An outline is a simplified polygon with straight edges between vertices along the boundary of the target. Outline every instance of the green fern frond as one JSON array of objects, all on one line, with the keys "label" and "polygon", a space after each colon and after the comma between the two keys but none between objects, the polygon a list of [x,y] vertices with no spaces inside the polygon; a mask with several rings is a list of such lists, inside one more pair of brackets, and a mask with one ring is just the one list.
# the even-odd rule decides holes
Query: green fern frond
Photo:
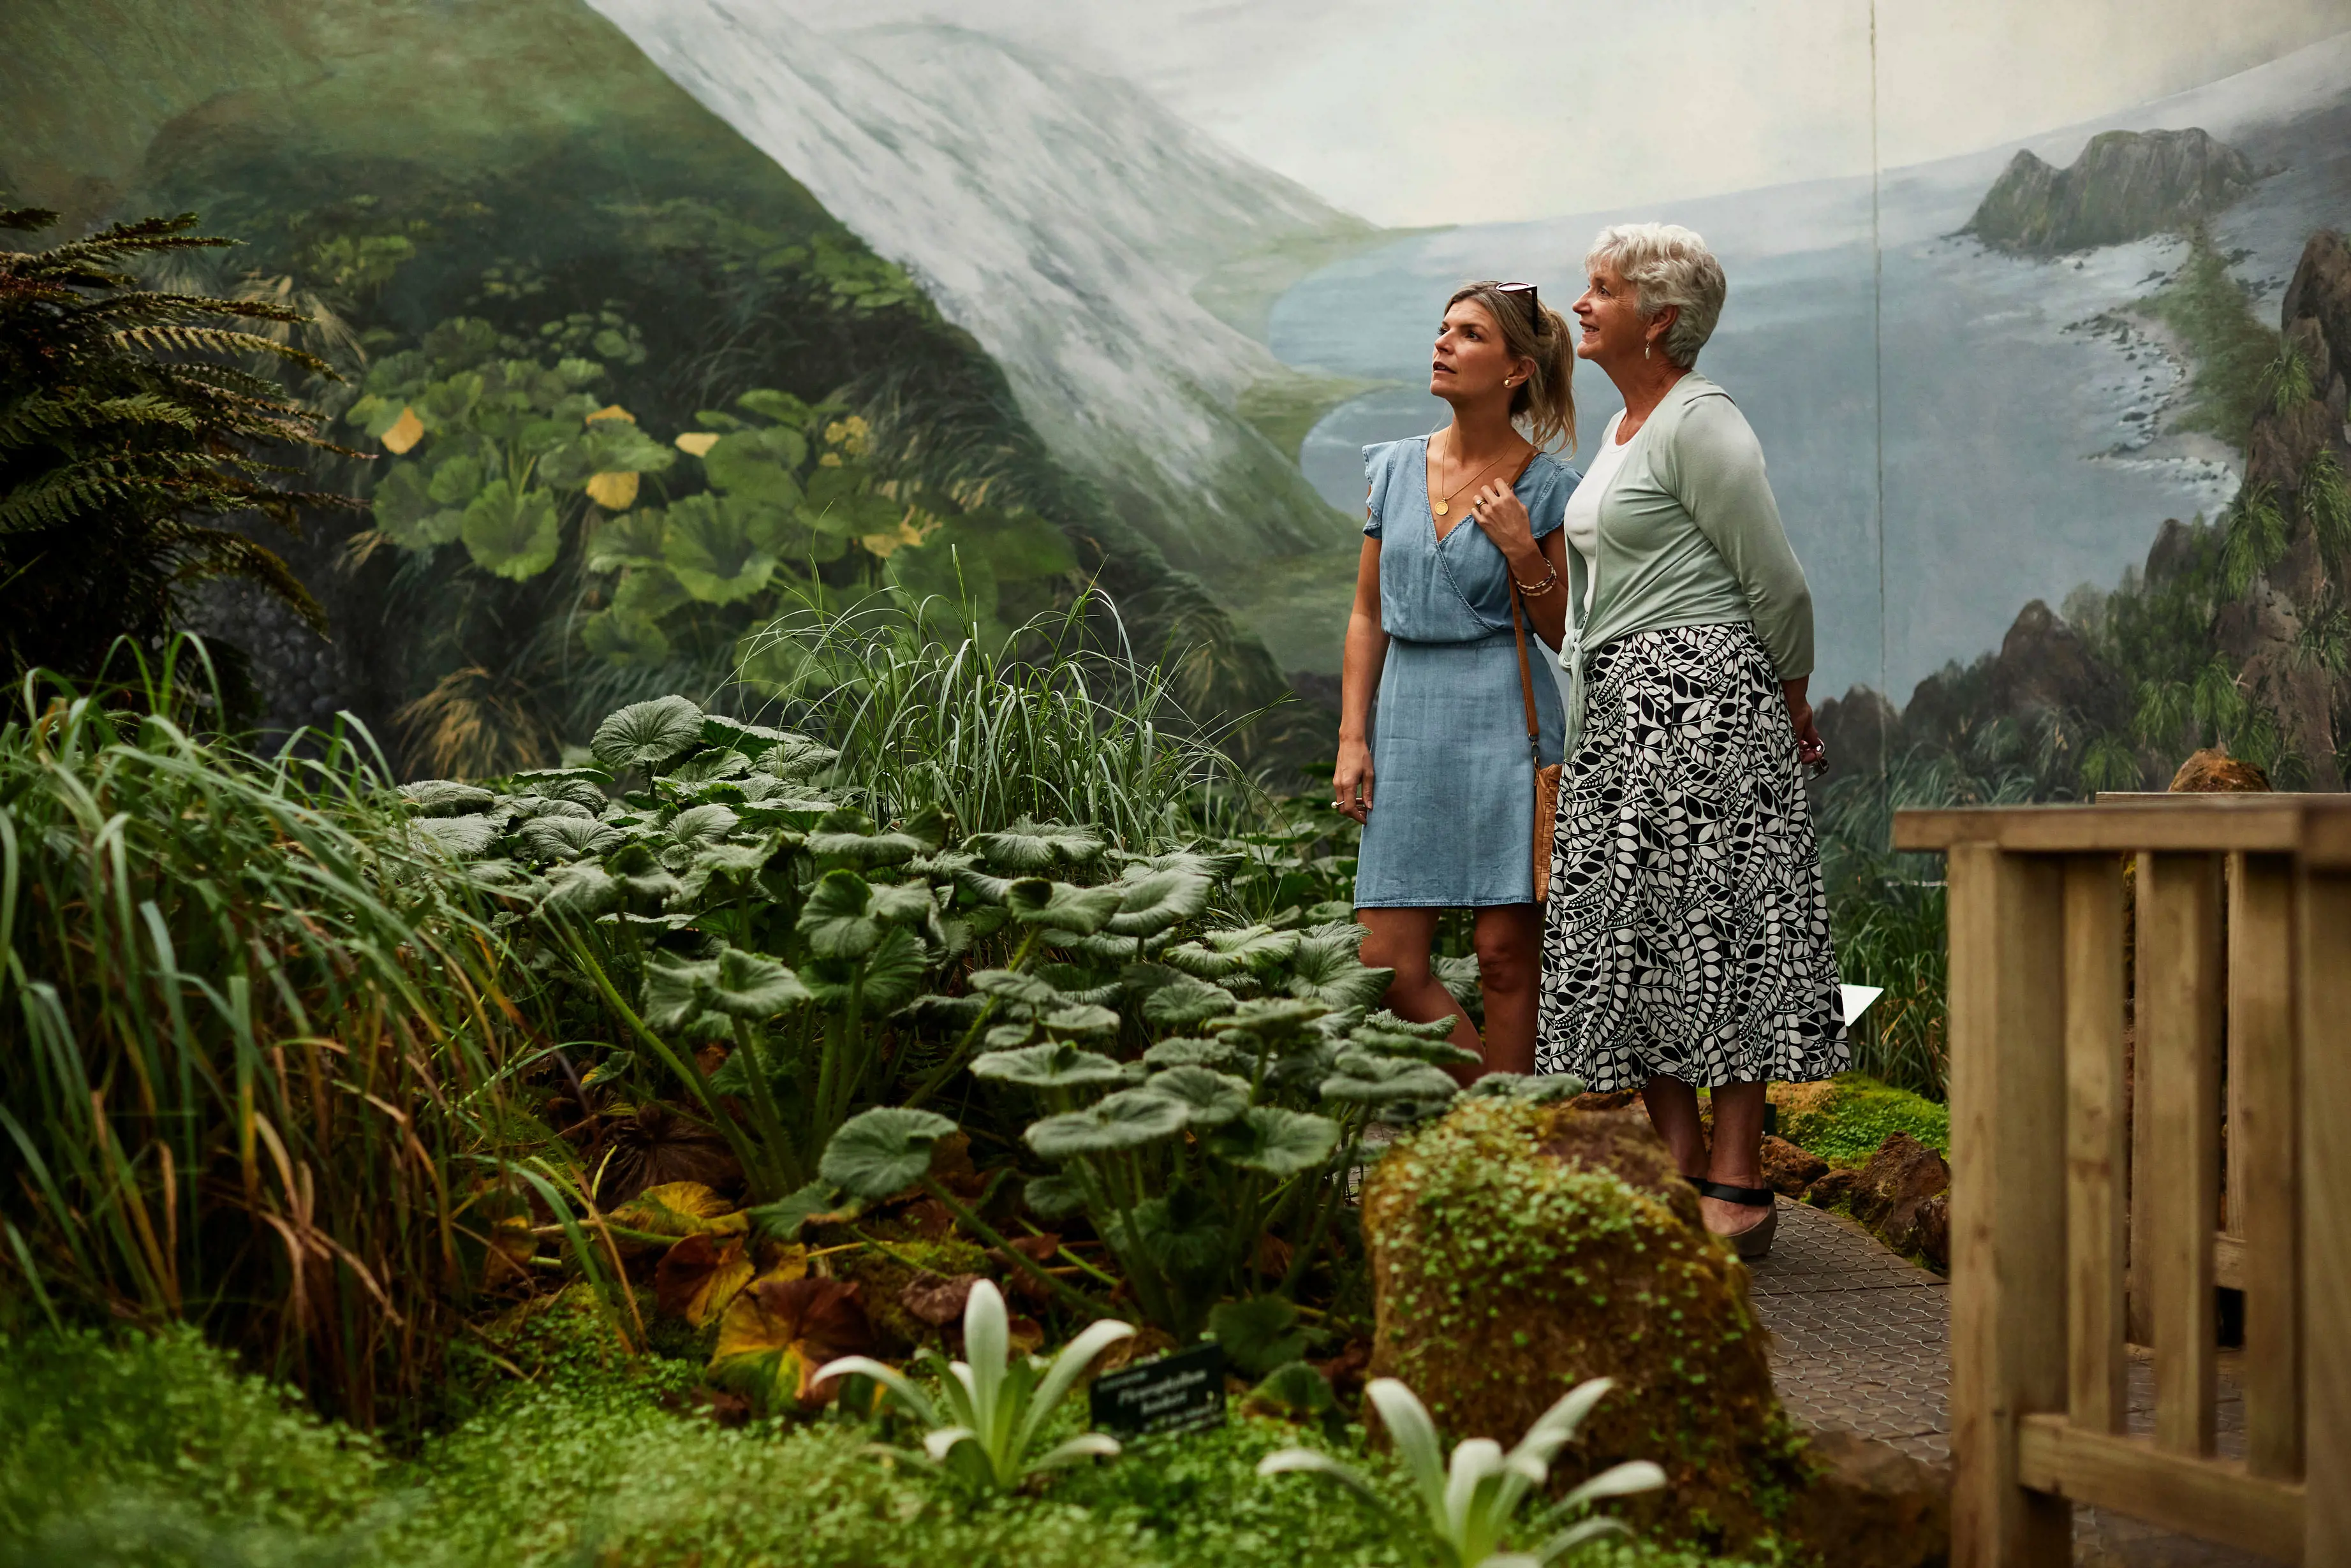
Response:
[{"label": "green fern frond", "polygon": [[337,373],[322,360],[300,349],[258,334],[225,329],[162,323],[119,329],[110,334],[108,340],[119,347],[128,346],[156,351],[241,353],[274,357],[323,375],[333,376]]}]

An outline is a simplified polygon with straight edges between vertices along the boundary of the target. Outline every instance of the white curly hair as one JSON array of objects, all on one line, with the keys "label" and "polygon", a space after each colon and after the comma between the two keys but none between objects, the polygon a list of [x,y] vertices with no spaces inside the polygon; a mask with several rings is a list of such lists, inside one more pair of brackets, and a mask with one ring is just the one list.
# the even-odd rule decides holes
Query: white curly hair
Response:
[{"label": "white curly hair", "polygon": [[1646,223],[1606,226],[1595,239],[1585,258],[1587,273],[1604,263],[1636,287],[1636,305],[1644,317],[1653,319],[1668,307],[1678,307],[1678,317],[1666,333],[1662,346],[1670,361],[1686,369],[1691,366],[1718,323],[1727,293],[1727,281],[1721,265],[1698,234],[1679,225]]}]

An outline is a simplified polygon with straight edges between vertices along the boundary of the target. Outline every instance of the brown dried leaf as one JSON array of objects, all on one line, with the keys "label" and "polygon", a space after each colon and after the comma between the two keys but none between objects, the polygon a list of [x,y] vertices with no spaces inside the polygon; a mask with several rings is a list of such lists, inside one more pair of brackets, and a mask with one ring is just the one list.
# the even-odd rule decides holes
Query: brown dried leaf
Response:
[{"label": "brown dried leaf", "polygon": [[763,1413],[813,1409],[830,1402],[838,1392],[838,1379],[817,1385],[813,1374],[818,1367],[840,1356],[872,1352],[874,1339],[857,1283],[821,1278],[778,1279],[764,1275],[738,1293],[721,1317],[718,1337],[709,1368],[714,1383],[749,1397]]},{"label": "brown dried leaf", "polygon": [[754,1270],[747,1254],[747,1237],[740,1235],[723,1237],[701,1231],[681,1239],[665,1252],[656,1269],[654,1281],[658,1311],[666,1315],[683,1318],[689,1325],[699,1328],[726,1308],[753,1278]]},{"label": "brown dried leaf", "polygon": [[901,1291],[900,1301],[913,1316],[937,1328],[960,1321],[972,1289],[982,1277],[977,1274],[962,1274],[948,1278],[925,1274],[909,1281]]}]

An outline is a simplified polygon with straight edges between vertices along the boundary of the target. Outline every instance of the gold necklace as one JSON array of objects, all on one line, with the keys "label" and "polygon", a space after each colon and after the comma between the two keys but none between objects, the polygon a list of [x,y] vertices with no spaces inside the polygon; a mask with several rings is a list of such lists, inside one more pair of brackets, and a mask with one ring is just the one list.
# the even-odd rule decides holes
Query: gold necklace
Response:
[{"label": "gold necklace", "polygon": [[1510,455],[1506,454],[1490,462],[1462,485],[1458,486],[1432,504],[1432,511],[1435,516],[1441,517],[1448,515],[1450,501],[1470,485],[1475,483]]}]

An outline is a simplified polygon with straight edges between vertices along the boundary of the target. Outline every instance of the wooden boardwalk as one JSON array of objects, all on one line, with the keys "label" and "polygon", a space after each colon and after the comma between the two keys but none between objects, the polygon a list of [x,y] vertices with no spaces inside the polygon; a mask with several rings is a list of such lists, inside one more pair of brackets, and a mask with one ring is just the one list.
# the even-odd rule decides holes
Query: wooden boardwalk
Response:
[{"label": "wooden boardwalk", "polygon": [[[1896,1256],[1861,1227],[1825,1211],[1782,1200],[1773,1253],[1751,1267],[1751,1295],[1759,1317],[1771,1335],[1775,1383],[1792,1417],[1809,1427],[1846,1430],[1886,1441],[1929,1463],[1949,1461],[1947,1288],[1944,1281]],[[2265,1568],[2266,1560],[2086,1509],[2076,1509],[2074,1561],[2082,1568]],[[2239,1352],[2219,1352],[2218,1448],[2222,1457],[2241,1458],[2245,1450],[2242,1406],[2238,1394]],[[2143,1353],[2134,1354],[2129,1371],[2131,1431],[2153,1430],[2153,1369]]]}]

